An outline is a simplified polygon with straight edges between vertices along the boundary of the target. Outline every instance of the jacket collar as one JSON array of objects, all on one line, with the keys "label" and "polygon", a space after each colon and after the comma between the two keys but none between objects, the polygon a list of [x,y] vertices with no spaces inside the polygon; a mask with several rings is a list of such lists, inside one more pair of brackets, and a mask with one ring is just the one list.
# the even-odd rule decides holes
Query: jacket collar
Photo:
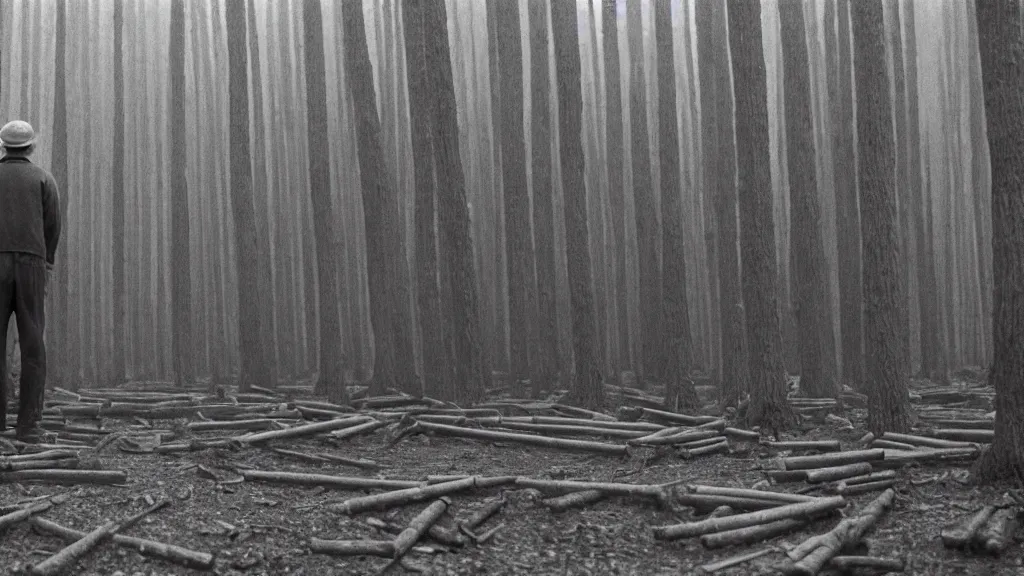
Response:
[{"label": "jacket collar", "polygon": [[31,161],[28,157],[18,156],[4,156],[0,159],[0,163],[13,162],[20,162],[31,163]]}]

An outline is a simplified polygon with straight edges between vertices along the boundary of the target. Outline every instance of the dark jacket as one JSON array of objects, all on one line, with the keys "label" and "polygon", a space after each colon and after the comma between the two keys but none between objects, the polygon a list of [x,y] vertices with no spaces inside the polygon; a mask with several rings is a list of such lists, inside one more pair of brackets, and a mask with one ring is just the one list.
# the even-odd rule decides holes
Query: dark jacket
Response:
[{"label": "dark jacket", "polygon": [[0,158],[0,252],[16,252],[32,254],[46,259],[47,263],[53,265],[61,231],[61,220],[59,196],[55,180],[47,171],[35,165],[25,157],[9,157]]}]

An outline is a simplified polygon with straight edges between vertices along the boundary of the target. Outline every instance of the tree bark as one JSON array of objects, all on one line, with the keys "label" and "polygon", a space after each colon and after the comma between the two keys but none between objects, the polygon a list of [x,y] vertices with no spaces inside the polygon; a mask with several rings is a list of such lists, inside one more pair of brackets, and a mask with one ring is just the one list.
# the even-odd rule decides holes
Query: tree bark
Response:
[{"label": "tree bark", "polygon": [[[692,346],[689,309],[686,292],[687,278],[684,239],[684,216],[680,175],[679,138],[677,119],[676,84],[671,2],[662,0],[655,3],[655,30],[658,58],[658,89],[660,112],[659,152],[663,209],[662,248],[664,256],[662,281],[665,340],[665,363],[666,405],[675,408],[697,408],[701,404],[689,374],[692,363]],[[671,401],[674,395],[678,401]]]},{"label": "tree bark", "polygon": [[482,338],[470,219],[464,173],[459,150],[454,82],[451,69],[444,0],[429,0],[424,21],[426,60],[426,69],[434,72],[437,95],[432,101],[435,107],[432,140],[437,183],[438,221],[444,264],[442,268],[448,279],[451,314],[445,316],[445,333],[450,340],[452,375],[453,399],[464,403],[481,399],[485,388]]},{"label": "tree bark", "polygon": [[910,427],[910,412],[907,382],[909,365],[906,300],[902,287],[903,276],[899,268],[900,253],[896,193],[893,187],[894,159],[888,78],[886,74],[883,11],[882,0],[866,0],[852,3],[851,10],[855,47],[856,98],[861,112],[857,122],[857,133],[863,231],[863,268],[865,356],[870,430],[878,436],[885,431],[902,432]]},{"label": "tree bark", "polygon": [[749,377],[744,329],[743,298],[740,287],[740,263],[738,247],[736,184],[736,143],[734,137],[733,108],[734,104],[733,89],[729,74],[730,64],[726,6],[723,0],[704,0],[696,4],[698,40],[702,142],[704,165],[704,190],[713,200],[717,234],[714,238],[717,256],[722,376],[720,395],[721,405],[734,405],[747,390]]},{"label": "tree bark", "polygon": [[[67,35],[66,22],[67,0],[56,0],[56,19],[54,33],[55,42],[53,130],[51,152],[51,171],[59,191],[62,222],[68,222],[67,217],[70,191],[68,185],[67,100],[65,61],[67,46]],[[69,247],[70,242],[66,240],[60,244],[56,260],[55,285],[48,342],[52,356],[56,361],[51,364],[53,374],[51,381],[58,386],[77,388],[77,378],[72,378],[68,349],[71,342],[70,333]],[[72,236],[69,229],[68,240]]]},{"label": "tree bark", "polygon": [[596,333],[591,277],[586,199],[584,184],[584,162],[582,140],[582,118],[581,65],[575,0],[552,0],[551,14],[559,88],[558,92],[560,149],[570,295],[572,314],[572,327],[575,370],[569,399],[572,403],[591,409],[603,409],[604,389],[594,350]]},{"label": "tree bark", "polygon": [[839,391],[836,375],[834,340],[822,227],[821,209],[818,198],[816,171],[813,160],[815,151],[811,105],[811,91],[802,0],[782,0],[780,4],[781,31],[784,66],[785,119],[788,142],[787,157],[792,224],[791,233],[791,248],[795,271],[794,310],[799,330],[800,350],[800,392],[809,397],[835,397]]},{"label": "tree bark", "polygon": [[170,171],[171,215],[171,261],[174,271],[171,280],[171,289],[173,324],[172,340],[175,382],[180,387],[186,386],[194,380],[191,291],[190,234],[188,184],[186,176],[185,55],[185,17],[184,0],[173,0],[171,7],[170,38],[170,89],[171,115],[169,120],[171,136],[171,160],[173,164]]},{"label": "tree bark", "polygon": [[1024,88],[1024,30],[1020,27],[1021,3],[1017,0],[1000,2],[981,1],[977,6],[977,26],[987,122],[987,132],[991,154],[992,193],[993,307],[993,336],[994,354],[988,380],[996,389],[996,407],[995,435],[991,449],[982,456],[977,469],[980,479],[988,480],[1024,478],[1024,375],[1024,288],[1020,281],[1024,273],[1024,191],[1020,188],[1022,159],[1024,155],[1024,136],[1019,129],[1020,120],[1024,117],[1024,101],[1019,97]]},{"label": "tree bark", "polygon": [[781,347],[781,326],[778,302],[778,281],[775,236],[773,217],[768,134],[767,85],[761,34],[761,8],[759,0],[743,0],[731,3],[728,30],[731,51],[734,55],[732,67],[737,86],[743,86],[736,93],[736,141],[740,188],[738,193],[740,220],[740,244],[743,267],[741,276],[745,308],[751,400],[747,413],[747,421],[771,430],[785,429],[796,419],[786,399],[787,387]]},{"label": "tree bark", "polygon": [[[124,43],[123,24],[124,0],[116,0],[113,9],[113,68],[113,91],[114,117],[112,158],[111,215],[112,312],[113,340],[112,345],[113,379],[117,384],[126,378],[126,365],[125,320],[125,160],[124,59],[123,55]],[[64,188],[62,196],[68,192]]]}]

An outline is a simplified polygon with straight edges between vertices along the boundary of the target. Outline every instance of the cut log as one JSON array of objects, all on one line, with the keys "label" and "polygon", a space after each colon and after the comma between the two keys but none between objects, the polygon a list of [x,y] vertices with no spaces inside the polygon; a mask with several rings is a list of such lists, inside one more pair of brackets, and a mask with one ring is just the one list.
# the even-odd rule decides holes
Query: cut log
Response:
[{"label": "cut log", "polygon": [[513,442],[542,447],[600,453],[605,454],[623,456],[628,453],[627,446],[590,441],[553,438],[539,436],[473,429],[425,422],[420,421],[416,425],[423,430],[441,435],[452,436],[499,442]]},{"label": "cut log", "polygon": [[717,518],[658,527],[654,527],[654,535],[656,539],[669,540],[699,536],[707,534],[762,524],[790,518],[805,518],[833,510],[840,509],[846,505],[846,500],[840,496],[835,497],[819,498],[814,501],[789,504],[765,510],[747,513],[721,518]]},{"label": "cut log", "polygon": [[552,408],[563,413],[572,414],[596,420],[613,421],[616,419],[606,414],[578,407],[561,404],[553,404]]},{"label": "cut log", "polygon": [[55,460],[76,457],[80,454],[78,450],[57,449],[55,450],[48,450],[34,453],[5,456],[2,460],[8,462],[18,462],[34,460]]},{"label": "cut log", "polygon": [[472,530],[483,524],[492,516],[499,512],[507,503],[506,498],[500,498],[488,502],[465,521],[460,523],[460,527]]},{"label": "cut log", "polygon": [[518,477],[515,481],[516,485],[525,488],[530,488],[545,492],[564,493],[591,490],[597,490],[609,495],[645,497],[662,498],[666,497],[666,488],[662,485],[651,485],[579,481],[568,481],[542,480],[523,477]]},{"label": "cut log", "polygon": [[847,478],[842,480],[845,484],[850,485],[861,484],[885,480],[894,479],[898,476],[896,470],[881,470],[868,474]]},{"label": "cut log", "polygon": [[395,545],[393,541],[363,540],[326,540],[313,537],[310,541],[309,545],[311,552],[336,556],[348,556],[367,555],[388,558],[394,557]]},{"label": "cut log", "polygon": [[678,433],[651,438],[646,440],[639,438],[627,441],[627,444],[634,445],[642,445],[647,446],[680,444],[720,436],[717,430],[706,429],[704,430],[690,430]]},{"label": "cut log", "polygon": [[727,427],[722,431],[725,435],[743,440],[752,441],[757,441],[760,437],[760,433],[756,431],[740,429],[731,427]]},{"label": "cut log", "polygon": [[858,569],[869,569],[877,573],[898,572],[904,572],[904,561],[900,559],[864,556],[834,556],[828,565],[841,571],[852,571]]},{"label": "cut log", "polygon": [[703,485],[695,485],[691,484],[686,486],[688,492],[696,494],[727,496],[772,501],[780,503],[789,503],[814,502],[821,499],[817,497],[764,490],[759,490]]},{"label": "cut log", "polygon": [[996,510],[996,506],[988,505],[968,517],[962,521],[952,526],[948,526],[941,531],[941,538],[945,547],[950,548],[966,548],[972,544],[975,536],[981,528],[985,526],[990,518]]},{"label": "cut log", "polygon": [[845,482],[839,482],[836,489],[836,493],[846,496],[849,496],[888,489],[895,485],[895,479],[883,480],[853,484],[848,484]]},{"label": "cut log", "polygon": [[688,450],[710,446],[722,443],[727,443],[728,439],[724,436],[716,436],[708,438],[694,441],[679,445],[678,448]]},{"label": "cut log", "polygon": [[888,440],[877,439],[871,442],[871,446],[874,448],[891,449],[911,451],[919,448],[919,446]]},{"label": "cut log", "polygon": [[0,473],[0,483],[33,481],[60,484],[100,484],[104,485],[123,484],[127,481],[127,472],[122,470],[93,470],[61,469],[32,469]]},{"label": "cut log", "polygon": [[678,451],[678,456],[683,459],[688,460],[705,455],[723,452],[728,452],[729,448],[729,444],[727,440],[723,440],[714,444],[690,449],[680,448]]},{"label": "cut log", "polygon": [[710,534],[701,535],[700,542],[705,548],[711,549],[755,543],[797,530],[805,526],[808,522],[801,519],[789,518],[763,524]]},{"label": "cut log", "polygon": [[[139,538],[118,534],[114,534],[112,539],[114,543],[120,546],[136,550],[143,555],[164,560],[190,568],[204,570],[211,568],[214,562],[213,554],[197,551],[156,541]],[[30,522],[35,530],[59,537],[67,541],[75,541],[85,537],[86,533],[63,526],[41,517],[32,517]]]},{"label": "cut log", "polygon": [[552,512],[557,513],[576,508],[580,508],[601,500],[607,497],[607,493],[597,490],[585,490],[583,491],[573,492],[560,496],[543,500],[542,503]]},{"label": "cut log", "polygon": [[997,510],[990,517],[986,523],[975,535],[975,540],[978,545],[991,555],[1000,556],[1013,541],[1017,525],[1018,509],[1010,507]]},{"label": "cut log", "polygon": [[697,426],[710,423],[720,419],[710,416],[693,416],[645,407],[641,407],[637,409],[641,412],[642,417],[646,417],[650,419],[669,422],[691,426]]},{"label": "cut log", "polygon": [[764,474],[771,480],[776,483],[782,483],[801,482],[806,480],[806,476],[807,470],[763,470]]},{"label": "cut log", "polygon": [[624,430],[652,432],[664,429],[664,425],[651,422],[627,422],[574,418],[543,416],[530,416],[526,417],[518,417],[506,418],[503,420],[524,421],[539,424],[557,424],[583,426]]},{"label": "cut log", "polygon": [[885,451],[878,449],[847,451],[817,455],[788,457],[783,459],[784,467],[788,470],[805,470],[815,468],[831,467],[862,462],[868,462],[882,460],[885,456]]},{"label": "cut log", "polygon": [[353,416],[322,422],[313,423],[294,427],[283,430],[275,430],[249,435],[235,437],[235,440],[244,444],[254,444],[262,442],[307,436],[358,426],[367,422],[367,417],[361,416]]},{"label": "cut log", "polygon": [[376,470],[381,467],[375,462],[362,459],[356,460],[329,454],[309,454],[296,451],[276,448],[269,448],[270,451],[283,456],[289,456],[310,462],[323,463],[335,463],[370,470]]},{"label": "cut log", "polygon": [[942,439],[972,443],[992,443],[994,436],[994,430],[970,429],[937,429],[932,431],[932,436]]},{"label": "cut log", "polygon": [[836,440],[822,440],[820,441],[762,441],[761,444],[770,448],[778,450],[815,450],[825,452],[836,452],[840,450],[840,443]]},{"label": "cut log", "polygon": [[109,522],[84,535],[49,558],[31,567],[28,571],[34,576],[56,576],[67,572],[73,568],[77,562],[101,543],[117,532],[130,527],[152,512],[169,505],[170,501],[165,499],[158,502],[146,509],[120,522]]},{"label": "cut log", "polygon": [[193,432],[210,431],[235,430],[267,430],[272,428],[277,425],[278,421],[270,419],[247,419],[245,420],[214,421],[198,422],[190,422],[185,426]]},{"label": "cut log", "polygon": [[915,463],[969,459],[976,458],[980,453],[980,449],[976,444],[966,448],[947,448],[943,449],[923,448],[912,451],[885,450],[885,460],[872,463],[880,467],[901,467],[907,464]]},{"label": "cut log", "polygon": [[540,434],[562,435],[569,436],[599,436],[629,440],[643,437],[649,434],[649,431],[624,430],[594,426],[575,426],[556,424],[538,424],[503,420],[499,422],[487,425],[507,429],[534,432]]},{"label": "cut log", "polygon": [[79,468],[80,460],[76,457],[56,460],[31,460],[20,462],[15,462],[7,463],[3,469],[6,471],[13,471],[37,469],[74,469]]},{"label": "cut log", "polygon": [[777,501],[751,498],[745,498],[733,496],[690,494],[677,494],[674,498],[674,502],[679,505],[691,507],[700,512],[726,507],[737,510],[753,511],[777,507],[783,504]]},{"label": "cut log", "polygon": [[304,486],[320,486],[327,488],[348,490],[383,489],[402,489],[420,486],[421,482],[414,481],[356,477],[348,477],[318,474],[252,470],[242,470],[242,475],[246,481],[257,481],[280,484]]},{"label": "cut log", "polygon": [[372,420],[367,422],[343,429],[332,431],[328,436],[333,440],[341,440],[365,434],[368,434],[387,425],[386,422]]},{"label": "cut log", "polygon": [[970,442],[958,442],[954,441],[915,435],[887,432],[883,434],[882,439],[909,444],[916,446],[922,446],[934,448],[969,448],[973,446]]},{"label": "cut log", "polygon": [[712,574],[718,571],[736,566],[770,554],[776,550],[773,548],[768,548],[757,551],[740,554],[726,559],[702,565],[700,567],[705,573]]},{"label": "cut log", "polygon": [[54,505],[62,503],[67,500],[67,495],[60,495],[51,497],[23,506],[19,509],[4,515],[0,517],[0,532],[6,530],[12,526],[48,510]]},{"label": "cut log", "polygon": [[838,466],[807,470],[806,479],[809,483],[817,483],[828,482],[863,475],[870,474],[873,469],[872,465],[868,462],[859,462],[851,464]]},{"label": "cut log", "polygon": [[793,562],[783,567],[783,573],[805,576],[815,576],[827,564],[845,548],[850,548],[861,540],[866,532],[875,524],[887,508],[891,507],[896,493],[891,489],[886,491],[854,515],[843,520],[828,533],[811,538],[786,553]]},{"label": "cut log", "polygon": [[986,419],[971,420],[955,419],[933,419],[928,422],[937,427],[957,429],[988,430],[994,430],[994,420]]},{"label": "cut log", "polygon": [[408,527],[399,534],[394,541],[394,558],[400,558],[436,523],[445,512],[450,504],[450,500],[442,496],[413,518]]},{"label": "cut log", "polygon": [[[330,505],[328,509],[335,512],[339,512],[351,515],[370,510],[384,510],[395,507],[447,495],[474,488],[481,488],[492,487],[499,484],[489,479],[475,476],[450,482],[430,485],[420,485],[369,496],[352,498],[337,504]],[[504,484],[510,479],[514,482],[514,478],[498,478]]]}]

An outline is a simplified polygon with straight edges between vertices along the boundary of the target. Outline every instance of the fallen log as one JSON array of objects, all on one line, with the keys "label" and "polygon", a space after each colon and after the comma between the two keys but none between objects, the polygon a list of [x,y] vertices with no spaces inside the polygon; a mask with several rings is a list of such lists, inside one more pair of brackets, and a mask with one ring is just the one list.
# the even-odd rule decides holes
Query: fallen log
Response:
[{"label": "fallen log", "polygon": [[464,528],[469,530],[473,530],[485,522],[492,516],[499,512],[507,503],[506,498],[499,498],[495,500],[491,500],[478,510],[467,520],[459,524],[460,528]]},{"label": "fallen log", "polygon": [[612,421],[591,419],[545,416],[525,416],[523,417],[503,417],[504,421],[521,421],[539,424],[557,424],[587,426],[593,427],[637,431],[644,431],[651,432],[661,430],[665,428],[663,425],[651,422],[630,422]]},{"label": "fallen log", "polygon": [[835,497],[819,498],[814,501],[789,504],[765,510],[724,517],[657,527],[653,528],[655,539],[670,540],[700,536],[706,534],[763,524],[779,520],[791,518],[804,518],[841,508],[846,505],[846,500],[840,496]]},{"label": "fallen log", "polygon": [[870,443],[873,448],[904,450],[908,451],[917,449],[920,447],[910,444],[888,440],[875,439]]},{"label": "fallen log", "polygon": [[703,535],[699,539],[704,548],[711,549],[755,543],[797,530],[807,525],[807,520],[792,518],[788,518],[768,523]]},{"label": "fallen log", "polygon": [[872,473],[873,467],[869,462],[858,462],[851,464],[815,469],[810,469],[806,471],[806,481],[813,484],[816,483],[828,482]]},{"label": "fallen log", "polygon": [[281,484],[305,486],[321,486],[327,488],[348,490],[383,489],[402,489],[422,486],[421,482],[414,481],[356,477],[348,477],[306,473],[250,470],[241,470],[243,477],[246,481],[257,481]]},{"label": "fallen log", "polygon": [[635,439],[647,436],[649,431],[624,430],[594,426],[577,426],[554,424],[538,424],[501,420],[492,424],[488,423],[487,426],[494,426],[507,429],[534,432],[541,434],[566,435],[573,436],[599,436],[622,439]]},{"label": "fallen log", "polygon": [[170,504],[170,501],[165,499],[158,502],[146,509],[120,522],[109,522],[84,535],[49,558],[29,568],[29,572],[34,576],[56,576],[66,572],[73,568],[77,562],[101,543],[114,534],[135,524],[143,518],[153,512]]},{"label": "fallen log", "polygon": [[729,449],[729,444],[727,440],[723,440],[714,444],[690,449],[680,448],[678,451],[678,456],[683,459],[688,460],[704,455],[722,452],[727,452]]},{"label": "fallen log", "polygon": [[912,451],[885,450],[885,460],[872,463],[880,467],[900,467],[909,463],[954,460],[977,457],[980,453],[980,448],[976,445],[964,448],[947,448],[943,449],[925,448]]},{"label": "fallen log", "polygon": [[639,438],[627,441],[627,444],[637,446],[642,445],[647,446],[666,445],[681,444],[714,437],[719,436],[719,431],[710,429],[700,430],[695,430],[684,431],[679,433],[663,435],[647,439]]},{"label": "fallen log", "polygon": [[122,470],[88,470],[66,469],[32,469],[0,473],[0,483],[33,481],[63,484],[100,484],[105,485],[124,484],[127,480],[127,472]]},{"label": "fallen log", "polygon": [[327,506],[330,511],[351,515],[370,510],[384,510],[395,507],[451,494],[465,490],[476,488],[487,488],[514,482],[515,479],[511,477],[485,478],[473,476],[468,478],[431,485],[417,485],[375,495],[351,498],[340,503]]},{"label": "fallen log", "polygon": [[368,434],[387,425],[386,422],[372,420],[367,422],[343,429],[330,432],[329,437],[333,440],[341,440],[365,434]]},{"label": "fallen log", "polygon": [[0,517],[0,532],[1,532],[19,523],[48,510],[54,506],[62,503],[68,499],[67,495],[56,495],[58,496],[49,497],[22,507],[17,510],[4,515]]},{"label": "fallen log", "polygon": [[713,437],[689,442],[679,445],[678,448],[688,450],[710,446],[722,443],[727,443],[728,438],[724,436],[713,436]]},{"label": "fallen log", "polygon": [[645,417],[655,420],[660,420],[690,426],[698,426],[718,421],[720,419],[712,416],[693,416],[645,407],[636,408],[641,412],[641,417]]},{"label": "fallen log", "polygon": [[845,482],[839,482],[836,488],[836,493],[846,496],[849,496],[882,490],[890,488],[896,484],[894,479],[883,480],[859,483],[855,484],[848,484]]},{"label": "fallen log", "polygon": [[447,497],[441,497],[413,518],[407,528],[397,535],[394,541],[394,552],[393,557],[397,559],[404,555],[440,518],[444,514],[451,502]]},{"label": "fallen log", "polygon": [[[114,534],[112,541],[120,546],[136,550],[143,555],[164,560],[190,568],[206,570],[213,566],[214,559],[212,554],[193,550],[160,542],[118,534]],[[86,533],[66,527],[41,517],[34,517],[29,520],[35,530],[57,536],[67,541],[75,541],[85,537]]]},{"label": "fallen log", "polygon": [[897,572],[904,572],[904,561],[901,559],[894,559],[878,557],[862,556],[834,556],[829,563],[830,566],[844,572],[859,569],[869,569],[878,573]]},{"label": "fallen log", "polygon": [[861,450],[847,451],[817,455],[788,457],[782,460],[786,470],[804,470],[816,468],[830,467],[861,462],[868,462],[882,460],[885,456],[885,451],[880,449],[871,449],[867,450]]},{"label": "fallen log", "polygon": [[721,570],[733,567],[770,554],[776,550],[772,548],[768,548],[757,551],[740,554],[726,559],[702,565],[699,567],[706,573],[711,574]]},{"label": "fallen log", "polygon": [[185,427],[193,432],[210,431],[235,430],[266,430],[277,425],[278,421],[270,419],[248,419],[244,420],[215,421],[195,422],[189,422]]},{"label": "fallen log", "polygon": [[530,488],[545,492],[564,493],[596,490],[609,495],[642,497],[665,498],[667,488],[663,485],[652,485],[600,482],[543,480],[524,477],[516,477],[515,484],[524,488]]},{"label": "fallen log", "polygon": [[442,435],[461,437],[500,442],[504,441],[551,448],[584,451],[623,456],[627,454],[627,446],[590,441],[553,438],[531,435],[465,428],[419,421],[413,426],[418,426],[422,430]]},{"label": "fallen log", "polygon": [[678,494],[673,498],[676,504],[693,508],[699,512],[711,510],[712,511],[725,507],[735,510],[755,511],[782,506],[780,502],[771,500],[718,495],[686,494]]},{"label": "fallen log", "polygon": [[823,440],[819,441],[762,441],[761,445],[778,450],[816,450],[824,452],[836,452],[840,450],[840,443],[836,440]]},{"label": "fallen log", "polygon": [[241,436],[235,436],[235,440],[244,444],[254,444],[262,442],[307,436],[349,428],[361,425],[367,422],[367,417],[359,415],[322,422],[318,422],[294,427],[282,430],[276,430]]},{"label": "fallen log", "polygon": [[782,503],[814,502],[821,499],[817,497],[764,490],[748,489],[691,484],[686,486],[687,491],[694,494],[725,496],[764,500]]},{"label": "fallen log", "polygon": [[989,505],[982,508],[962,521],[954,525],[944,528],[940,534],[942,540],[945,547],[950,548],[965,548],[971,545],[976,535],[981,528],[985,526],[990,518],[996,510],[996,506]]},{"label": "fallen log", "polygon": [[936,427],[958,429],[989,430],[994,430],[994,420],[988,419],[972,419],[968,420],[962,419],[933,419],[928,422]]},{"label": "fallen log", "polygon": [[590,410],[578,407],[556,403],[551,405],[554,410],[585,417],[596,420],[611,421],[615,421],[615,418],[603,413]]},{"label": "fallen log", "polygon": [[801,482],[806,480],[806,476],[807,470],[763,470],[763,473],[771,480],[775,483],[782,483]]},{"label": "fallen log", "polygon": [[231,449],[238,448],[242,445],[238,440],[233,437],[231,438],[201,439],[194,439],[188,442],[162,444],[153,448],[152,452],[162,454],[197,451],[207,449],[220,448]]},{"label": "fallen log", "polygon": [[333,463],[371,470],[378,470],[380,467],[376,462],[363,459],[351,459],[339,456],[328,454],[309,454],[291,450],[276,448],[269,448],[270,452],[285,456],[289,456],[311,462],[324,463]]},{"label": "fallen log", "polygon": [[936,438],[972,443],[992,443],[995,434],[994,430],[988,429],[934,429],[931,434]]},{"label": "fallen log", "polygon": [[861,540],[866,532],[875,524],[887,508],[891,506],[895,497],[895,492],[889,489],[855,514],[843,520],[829,532],[819,536],[812,537],[800,545],[788,551],[787,554],[792,562],[782,567],[784,574],[806,576],[815,576],[827,564],[845,548],[850,548]]},{"label": "fallen log", "polygon": [[36,469],[73,469],[78,468],[80,463],[79,458],[75,457],[55,460],[31,460],[19,462],[10,462],[5,464],[0,470],[7,471],[14,471]]},{"label": "fallen log", "polygon": [[722,430],[725,435],[749,441],[757,441],[760,437],[760,433],[756,431],[740,429],[731,427],[727,427]]},{"label": "fallen log", "polygon": [[973,446],[970,442],[958,442],[954,441],[915,435],[889,432],[885,432],[881,439],[919,446],[935,448],[969,448]]},{"label": "fallen log", "polygon": [[975,534],[975,540],[978,545],[991,555],[1000,556],[1013,541],[1017,525],[1017,509],[1010,507],[997,510],[992,514],[984,526]]},{"label": "fallen log", "polygon": [[592,490],[575,491],[564,495],[546,499],[541,502],[551,511],[555,513],[563,512],[570,509],[583,507],[606,498],[608,494],[600,490]]},{"label": "fallen log", "polygon": [[326,540],[312,537],[309,544],[311,552],[336,556],[347,556],[368,555],[389,558],[395,557],[395,543],[390,540],[381,541],[377,540]]}]

